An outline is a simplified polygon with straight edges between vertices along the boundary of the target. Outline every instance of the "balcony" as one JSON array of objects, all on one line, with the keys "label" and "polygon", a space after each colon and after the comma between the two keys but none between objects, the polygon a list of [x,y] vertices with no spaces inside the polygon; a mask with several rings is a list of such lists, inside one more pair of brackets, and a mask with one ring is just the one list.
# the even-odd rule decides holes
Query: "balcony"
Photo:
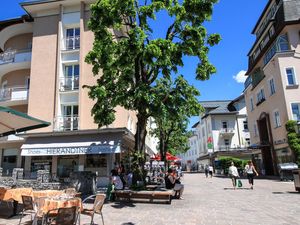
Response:
[{"label": "balcony", "polygon": [[74,36],[76,37],[71,37],[63,38],[62,44],[62,48],[61,49],[66,51],[77,50],[80,48],[80,36]]},{"label": "balcony", "polygon": [[218,146],[214,149],[215,153],[217,151],[240,151],[247,150],[247,145],[241,145],[243,146],[236,145],[238,146],[233,146],[233,147],[229,145],[220,145]]},{"label": "balcony", "polygon": [[75,116],[58,116],[60,117],[55,117],[54,122],[54,131],[69,131],[78,130],[79,128],[79,117]]},{"label": "balcony", "polygon": [[236,131],[232,128],[222,128],[219,132],[220,136],[224,136],[222,137],[227,136],[233,136],[235,132]]},{"label": "balcony", "polygon": [[5,74],[12,71],[23,69],[30,68],[31,56],[31,49],[20,50],[12,49],[7,49],[7,50],[0,54],[0,77]]},{"label": "balcony", "polygon": [[263,71],[259,68],[252,73],[254,74],[251,74],[252,80],[252,89],[253,89],[264,79],[265,75]]},{"label": "balcony", "polygon": [[22,104],[27,103],[29,90],[28,87],[22,86],[16,86],[14,87],[10,87],[2,89],[0,89],[0,104],[3,105],[8,106]]},{"label": "balcony", "polygon": [[76,77],[64,78],[60,78],[60,84],[59,88],[60,92],[64,92],[75,91],[79,90],[79,76],[74,76]]}]

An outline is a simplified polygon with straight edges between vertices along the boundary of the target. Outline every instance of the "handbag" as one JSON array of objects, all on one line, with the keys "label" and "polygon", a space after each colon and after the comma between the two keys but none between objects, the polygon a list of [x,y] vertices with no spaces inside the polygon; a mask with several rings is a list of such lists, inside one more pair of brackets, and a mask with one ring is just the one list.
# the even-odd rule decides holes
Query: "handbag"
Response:
[{"label": "handbag", "polygon": [[238,187],[242,187],[242,182],[239,178],[237,181],[237,185]]}]

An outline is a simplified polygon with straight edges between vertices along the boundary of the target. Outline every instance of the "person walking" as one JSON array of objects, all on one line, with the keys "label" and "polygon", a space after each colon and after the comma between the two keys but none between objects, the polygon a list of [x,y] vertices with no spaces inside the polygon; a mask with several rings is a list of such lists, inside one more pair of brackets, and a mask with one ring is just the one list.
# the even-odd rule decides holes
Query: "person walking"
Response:
[{"label": "person walking", "polygon": [[232,180],[232,184],[234,189],[236,189],[237,183],[237,179],[239,176],[239,174],[237,168],[234,164],[234,162],[231,162],[231,167],[230,165],[228,173],[230,177]]},{"label": "person walking", "polygon": [[205,165],[205,174],[206,178],[208,178],[209,168],[209,166],[207,165]]},{"label": "person walking", "polygon": [[213,166],[211,165],[209,165],[209,173],[211,179],[213,175]]},{"label": "person walking", "polygon": [[254,177],[255,175],[258,176],[258,173],[255,168],[252,161],[250,160],[249,160],[247,165],[245,167],[245,171],[247,175],[248,181],[250,185],[250,188],[253,189],[254,181]]}]

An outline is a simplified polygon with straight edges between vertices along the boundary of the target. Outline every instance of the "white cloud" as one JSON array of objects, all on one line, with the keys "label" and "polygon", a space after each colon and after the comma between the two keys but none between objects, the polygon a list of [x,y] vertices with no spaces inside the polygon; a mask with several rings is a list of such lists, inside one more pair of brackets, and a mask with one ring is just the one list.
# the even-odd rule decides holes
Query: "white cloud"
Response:
[{"label": "white cloud", "polygon": [[247,77],[246,75],[245,77],[246,71],[245,70],[241,70],[236,76],[233,76],[234,80],[236,80],[237,83],[244,83]]}]

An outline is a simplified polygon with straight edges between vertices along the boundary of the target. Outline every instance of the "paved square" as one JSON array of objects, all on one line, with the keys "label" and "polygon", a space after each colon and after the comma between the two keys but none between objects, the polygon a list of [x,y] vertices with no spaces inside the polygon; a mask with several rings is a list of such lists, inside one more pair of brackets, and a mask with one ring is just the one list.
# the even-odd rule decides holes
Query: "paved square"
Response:
[{"label": "paved square", "polygon": [[[295,192],[293,182],[282,182],[274,180],[255,179],[254,190],[248,189],[247,180],[243,179],[243,189],[233,190],[231,186],[231,180],[228,178],[221,178],[217,177],[209,178],[205,178],[204,174],[184,174],[184,180],[185,187],[184,196],[184,200],[173,200],[171,205],[165,204],[137,203],[111,203],[105,204],[103,210],[104,220],[106,225],[204,225],[300,225],[300,193]],[[18,217],[7,220],[0,219],[0,224],[11,225],[18,224]],[[81,224],[88,224],[90,220],[82,215]],[[100,216],[96,215],[96,223],[102,225]],[[24,221],[30,218],[26,217]]]}]

